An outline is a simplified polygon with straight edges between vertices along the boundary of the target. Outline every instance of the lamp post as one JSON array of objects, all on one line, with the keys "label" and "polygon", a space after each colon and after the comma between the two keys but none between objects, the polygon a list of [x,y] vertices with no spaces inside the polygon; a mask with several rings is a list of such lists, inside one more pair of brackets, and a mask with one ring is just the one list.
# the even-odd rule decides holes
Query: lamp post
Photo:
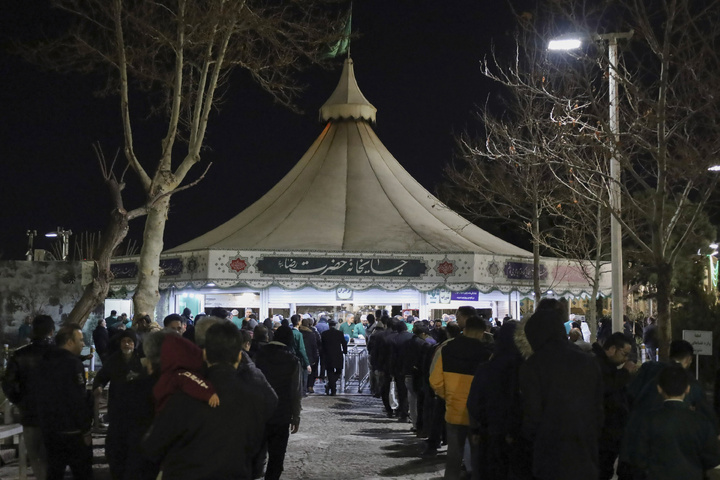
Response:
[{"label": "lamp post", "polygon": [[26,253],[26,261],[34,261],[34,240],[37,235],[37,230],[26,230],[26,234],[28,238],[28,249]]},{"label": "lamp post", "polygon": [[65,230],[61,227],[57,227],[56,231],[46,233],[45,236],[49,238],[55,238],[60,237],[62,242],[62,252],[61,250],[62,261],[66,261],[69,254],[69,238],[72,234],[72,230]]},{"label": "lamp post", "polygon": [[610,161],[610,183],[611,231],[612,327],[613,332],[623,332],[623,275],[622,244],[622,231],[619,219],[621,212],[621,171],[620,164],[615,151],[615,146],[619,140],[619,115],[617,78],[618,58],[618,39],[628,39],[632,37],[633,31],[628,32],[601,34],[582,37],[565,37],[551,40],[548,45],[549,50],[567,50],[579,48],[584,39],[608,42],[609,74],[609,122],[610,130],[613,136],[612,151],[612,157]]}]

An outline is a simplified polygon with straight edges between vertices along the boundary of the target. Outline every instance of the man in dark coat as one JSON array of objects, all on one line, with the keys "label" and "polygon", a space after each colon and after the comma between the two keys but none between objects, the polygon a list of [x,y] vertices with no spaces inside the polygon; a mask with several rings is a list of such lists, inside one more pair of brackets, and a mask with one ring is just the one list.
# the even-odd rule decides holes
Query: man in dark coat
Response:
[{"label": "man in dark coat", "polygon": [[39,381],[40,398],[39,403],[40,423],[47,453],[47,480],[63,480],[66,466],[70,466],[74,479],[81,480],[92,479],[92,443],[91,428],[93,416],[92,403],[86,389],[84,369],[80,357],[84,344],[82,330],[78,324],[70,324],[63,327],[58,331],[55,341],[57,348],[48,352],[41,368],[43,372]]},{"label": "man in dark coat", "polygon": [[[290,433],[295,434],[299,429],[301,405],[301,370],[299,361],[292,352],[293,336],[292,330],[286,326],[280,326],[275,333],[274,340],[260,349],[255,359],[256,367],[261,370],[277,395],[278,399],[277,407],[265,426],[265,432],[261,455],[268,454],[268,461],[264,480],[278,480],[282,474],[284,459]],[[255,472],[255,477],[261,472]]]},{"label": "man in dark coat", "polygon": [[307,393],[314,393],[314,387],[315,381],[318,375],[318,366],[320,358],[321,339],[320,335],[316,330],[312,328],[312,318],[303,318],[298,329],[302,335],[305,344],[306,352],[311,369],[307,377],[306,389],[303,393],[303,395],[307,395]]},{"label": "man in dark coat", "polygon": [[392,378],[390,371],[391,345],[388,344],[388,339],[391,338],[392,331],[391,326],[391,319],[387,316],[383,316],[376,323],[378,325],[369,340],[368,349],[370,356],[370,361],[376,377],[376,388],[382,400],[386,415],[390,418],[394,416],[394,412],[390,404],[389,398]]},{"label": "man in dark coat", "polygon": [[532,471],[536,480],[596,480],[598,476],[598,440],[603,422],[603,390],[601,373],[593,357],[579,350],[567,341],[564,324],[564,309],[558,301],[548,301],[525,323],[525,334],[534,354],[520,367],[520,388],[523,398],[523,420],[522,431],[524,438],[532,444]]},{"label": "man in dark coat", "polygon": [[599,457],[600,480],[611,480],[615,474],[615,463],[618,457],[624,430],[629,416],[629,404],[626,388],[630,380],[630,368],[618,368],[627,364],[631,349],[630,339],[620,332],[614,332],[601,347],[597,342],[593,344],[592,349],[602,374],[604,390],[604,422],[601,431]]},{"label": "man in dark coat", "polygon": [[[163,478],[178,480],[208,480],[226,478],[252,480],[251,465],[262,439],[266,410],[262,396],[239,380],[236,369],[240,363],[241,339],[237,326],[228,322],[220,322],[209,327],[204,337],[204,356],[208,366],[206,378],[214,387],[220,399],[220,404],[213,409],[205,402],[193,398],[181,391],[174,393],[156,416],[152,426],[141,445],[147,456],[162,463]],[[232,455],[228,455],[228,448],[232,448]]]},{"label": "man in dark coat", "polygon": [[54,348],[51,341],[55,328],[54,320],[48,315],[39,315],[33,319],[32,326],[31,343],[16,350],[13,356],[9,359],[2,382],[2,389],[9,400],[19,408],[27,452],[35,478],[46,479],[46,453],[40,428],[38,405],[40,393],[38,389],[38,379],[41,372],[40,367],[46,354]]},{"label": "man in dark coat", "polygon": [[328,321],[329,329],[321,334],[323,356],[327,375],[327,381],[325,389],[326,395],[336,395],[336,383],[342,373],[344,362],[344,355],[347,354],[347,341],[342,332],[337,329],[337,322],[333,320]]},{"label": "man in dark coat", "polygon": [[[520,437],[521,423],[521,404],[519,386],[519,370],[523,360],[522,356],[514,341],[514,336],[518,323],[507,318],[495,336],[493,356],[489,362],[482,363],[475,372],[467,402],[468,412],[471,419],[471,424],[475,424],[480,431],[479,458],[474,458],[473,469],[478,468],[479,478],[488,479],[523,478],[522,474],[524,465],[522,455],[517,448],[517,441]],[[509,477],[511,471],[513,476]]]},{"label": "man in dark coat", "polygon": [[620,458],[627,470],[635,470],[643,460],[639,453],[643,445],[639,435],[642,419],[645,412],[662,408],[664,402],[662,396],[658,391],[658,380],[661,371],[668,366],[679,365],[685,369],[688,376],[689,390],[684,397],[683,401],[687,407],[704,417],[706,422],[711,425],[717,436],[718,432],[718,420],[706,397],[704,390],[698,381],[691,377],[687,370],[692,366],[694,350],[691,344],[684,340],[675,340],[670,343],[670,362],[648,362],[644,363],[628,387],[628,393],[631,409],[621,447]]},{"label": "man in dark coat", "polygon": [[408,331],[406,322],[399,320],[393,323],[393,328],[397,333],[391,337],[391,358],[390,365],[391,373],[396,385],[398,396],[398,406],[397,411],[398,421],[402,423],[407,422],[409,413],[408,392],[405,381],[404,360],[407,346],[412,338],[412,333]]},{"label": "man in dark coat", "polygon": [[664,398],[663,407],[644,412],[640,429],[639,456],[641,470],[646,473],[648,479],[659,480],[674,480],[678,479],[701,480],[707,478],[704,473],[720,464],[720,446],[713,426],[700,414],[688,408],[684,401],[684,397],[689,391],[689,377],[682,366],[675,364],[664,367],[658,377],[658,389]]},{"label": "man in dark coat", "polygon": [[106,321],[103,319],[101,319],[96,327],[93,331],[93,342],[96,350],[102,362],[105,362],[108,356],[108,352],[109,348],[110,338],[108,330],[106,327]]}]

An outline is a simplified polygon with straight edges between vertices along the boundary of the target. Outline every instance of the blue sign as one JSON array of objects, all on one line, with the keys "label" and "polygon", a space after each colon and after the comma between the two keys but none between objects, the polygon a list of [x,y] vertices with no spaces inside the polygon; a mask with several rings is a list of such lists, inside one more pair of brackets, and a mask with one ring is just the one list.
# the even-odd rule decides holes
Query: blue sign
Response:
[{"label": "blue sign", "polygon": [[464,301],[479,301],[479,291],[473,290],[462,292],[451,292],[451,300]]}]

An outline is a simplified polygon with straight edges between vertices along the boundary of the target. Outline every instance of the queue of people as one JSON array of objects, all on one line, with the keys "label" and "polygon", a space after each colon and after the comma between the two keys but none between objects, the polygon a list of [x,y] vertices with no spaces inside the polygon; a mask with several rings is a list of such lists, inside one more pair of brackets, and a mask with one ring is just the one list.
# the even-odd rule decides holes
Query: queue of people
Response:
[{"label": "queue of people", "polygon": [[[704,479],[706,471],[720,465],[717,417],[699,383],[687,372],[693,360],[693,347],[683,339],[671,342],[669,362],[650,361],[639,366],[632,360],[635,340],[622,332],[610,333],[599,342],[585,346],[577,330],[564,324],[567,315],[561,302],[544,298],[531,318],[519,323],[506,317],[500,326],[489,323],[470,307],[460,307],[453,323],[414,321],[410,336],[402,319],[381,315],[368,341],[375,393],[382,398],[385,415],[404,423],[424,441],[419,450],[421,458],[435,457],[442,443],[447,445],[444,479],[597,480]],[[397,407],[392,409],[389,395],[392,380],[396,388]]]},{"label": "queue of people", "polygon": [[[336,395],[350,339],[366,337],[370,368],[370,393],[382,399],[384,415],[403,423],[422,440],[418,453],[423,458],[436,457],[441,446],[447,445],[444,479],[597,480],[703,479],[706,471],[720,464],[717,417],[699,383],[688,374],[693,358],[693,346],[682,340],[671,342],[669,362],[648,362],[639,367],[632,359],[634,340],[622,332],[611,333],[587,348],[581,343],[560,302],[545,298],[527,321],[488,322],[471,307],[460,307],[450,322],[391,317],[382,309],[362,319],[350,315],[340,325],[333,319],[294,315],[290,319],[270,318],[261,323],[243,319],[239,330],[225,309],[214,309],[210,315],[171,314],[164,318],[162,327],[145,314],[137,315],[130,326],[107,337],[102,366],[89,387],[82,361],[83,335],[79,325],[65,325],[56,332],[52,318],[41,315],[32,320],[31,343],[14,351],[1,382],[4,393],[20,410],[30,462],[36,479],[62,479],[68,466],[77,479],[92,479],[92,428],[107,428],[105,453],[113,479],[217,479],[221,478],[278,480],[282,475],[289,436],[299,431],[302,398],[310,394]],[[106,426],[97,408],[108,384]],[[315,392],[316,379],[324,379],[325,392]],[[107,318],[97,328],[107,328]]]}]

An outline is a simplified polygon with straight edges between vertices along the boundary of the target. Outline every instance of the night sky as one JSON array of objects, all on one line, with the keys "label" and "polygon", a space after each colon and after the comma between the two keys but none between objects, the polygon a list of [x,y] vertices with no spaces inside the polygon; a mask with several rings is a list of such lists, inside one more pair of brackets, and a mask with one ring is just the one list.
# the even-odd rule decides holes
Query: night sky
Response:
[{"label": "night sky", "polygon": [[[366,98],[378,109],[376,132],[388,149],[419,182],[433,193],[454,153],[453,133],[478,127],[473,115],[476,105],[484,103],[494,88],[480,73],[479,60],[490,52],[491,41],[508,42],[514,24],[502,0],[453,0],[447,3],[429,0],[363,0],[354,2],[353,31],[361,36],[351,46],[357,81]],[[6,52],[12,38],[35,38],[39,22],[53,17],[41,1],[5,0],[0,8],[0,111],[3,117],[0,138],[2,160],[0,252],[2,260],[22,259],[27,245],[26,229],[36,229],[40,235],[61,226],[76,233],[103,229],[109,205],[92,144],[99,141],[108,156],[123,144],[117,98],[97,98],[98,79],[43,71]],[[219,111],[211,120],[202,163],[194,167],[188,178],[195,179],[209,160],[214,163],[206,178],[197,186],[174,196],[165,235],[166,248],[181,244],[225,222],[262,196],[293,167],[324,128],[318,121],[318,109],[331,94],[339,78],[343,59],[330,72],[314,68],[300,78],[308,88],[297,101],[301,115],[273,103],[271,97],[240,73],[234,75]],[[133,127],[139,135],[154,138],[143,147],[147,152],[158,151],[162,130],[150,119]],[[137,182],[132,172],[128,172],[129,189],[125,197],[127,209],[139,205]],[[131,223],[131,238],[141,239],[143,218]],[[35,248],[49,248],[49,239],[38,238]]]}]

